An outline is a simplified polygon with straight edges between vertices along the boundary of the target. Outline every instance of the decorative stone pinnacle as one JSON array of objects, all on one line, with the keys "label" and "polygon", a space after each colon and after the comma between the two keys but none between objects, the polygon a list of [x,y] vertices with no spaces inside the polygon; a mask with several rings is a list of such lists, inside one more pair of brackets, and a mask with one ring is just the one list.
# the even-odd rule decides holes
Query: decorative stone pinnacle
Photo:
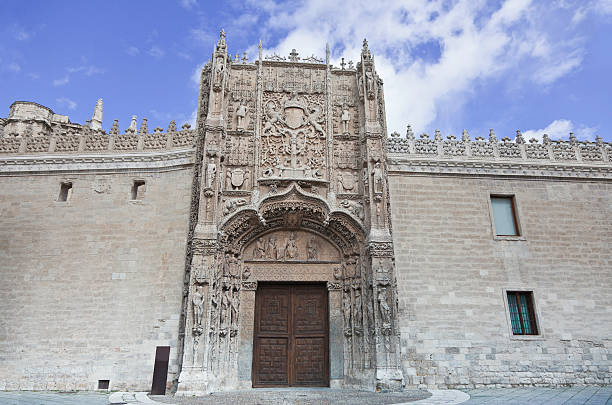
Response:
[{"label": "decorative stone pinnacle", "polygon": [[246,64],[248,60],[247,54],[246,50],[243,54],[242,60],[243,64]]},{"label": "decorative stone pinnacle", "polygon": [[291,53],[289,55],[289,60],[293,62],[297,62],[300,58],[297,56],[299,55],[296,49],[292,49]]},{"label": "decorative stone pinnacle", "polygon": [[345,64],[344,57],[341,58],[341,63],[340,63],[342,71],[343,70],[345,70],[346,62]]}]

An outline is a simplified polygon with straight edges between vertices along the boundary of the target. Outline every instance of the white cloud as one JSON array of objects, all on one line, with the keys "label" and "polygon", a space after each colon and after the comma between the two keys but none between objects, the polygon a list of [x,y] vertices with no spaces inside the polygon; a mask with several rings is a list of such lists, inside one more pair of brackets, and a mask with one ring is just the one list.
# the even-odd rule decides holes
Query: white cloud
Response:
[{"label": "white cloud", "polygon": [[41,76],[37,73],[33,72],[32,73],[28,73],[27,75],[30,79],[35,80],[39,79],[40,77]]},{"label": "white cloud", "polygon": [[597,130],[596,128],[577,125],[571,121],[566,119],[559,119],[552,122],[544,128],[535,130],[530,130],[523,132],[524,137],[527,141],[533,138],[541,141],[544,134],[546,134],[552,139],[559,139],[568,140],[570,132],[573,132],[578,139],[585,140],[594,140],[595,134]]},{"label": "white cloud", "polygon": [[125,51],[128,55],[133,56],[137,56],[140,52],[140,51],[137,47],[133,46],[128,46]]},{"label": "white cloud", "polygon": [[53,86],[58,87],[58,86],[62,86],[68,83],[70,79],[69,75],[67,73],[65,76],[59,79],[57,79],[53,80]]},{"label": "white cloud", "polygon": [[53,80],[53,86],[57,87],[59,86],[66,85],[70,80],[72,75],[76,73],[81,73],[87,76],[92,76],[98,74],[103,74],[105,71],[102,69],[93,65],[83,65],[75,67],[70,67],[66,68],[66,74],[61,78]]},{"label": "white cloud", "polygon": [[65,97],[60,97],[62,98],[57,98],[56,101],[60,106],[65,107],[70,110],[75,110],[77,106],[77,103]]},{"label": "white cloud", "polygon": [[159,47],[155,45],[149,49],[148,54],[156,58],[160,58],[164,56],[165,54],[165,52]]},{"label": "white cloud", "polygon": [[18,64],[14,62],[8,65],[8,70],[9,70],[16,73],[20,71],[21,71],[21,66]]},{"label": "white cloud", "polygon": [[179,0],[179,4],[184,8],[189,10],[197,4],[197,0]]},{"label": "white cloud", "polygon": [[[322,0],[312,0],[291,9],[272,2],[264,3],[265,17],[259,20],[260,34],[263,39],[277,36],[279,31],[285,33],[274,47],[265,50],[265,54],[278,53],[286,56],[292,48],[299,48],[301,55],[324,55],[325,42],[329,41],[333,50],[342,50],[342,55],[334,52],[332,58],[337,66],[341,56],[348,60],[359,61],[362,38],[367,37],[374,55],[377,70],[386,83],[385,93],[389,131],[402,129],[410,122],[416,131],[422,131],[444,112],[457,111],[473,96],[475,87],[491,78],[507,77],[510,86],[518,82],[525,84],[549,85],[580,67],[583,60],[583,43],[562,28],[541,23],[552,13],[545,4],[524,0],[505,0],[497,9],[484,0],[458,0],[450,3],[444,0],[384,1],[374,2],[367,0],[354,1],[349,8],[345,3]],[[431,56],[423,59],[417,50],[427,50]],[[259,1],[251,0],[252,6],[260,6]],[[256,45],[249,47],[251,54],[256,51]]]}]

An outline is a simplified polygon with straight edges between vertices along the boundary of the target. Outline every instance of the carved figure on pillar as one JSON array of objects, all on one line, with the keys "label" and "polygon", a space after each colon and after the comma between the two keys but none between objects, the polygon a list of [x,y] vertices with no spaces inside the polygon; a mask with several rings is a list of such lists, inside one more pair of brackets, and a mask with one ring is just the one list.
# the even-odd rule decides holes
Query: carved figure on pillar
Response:
[{"label": "carved figure on pillar", "polygon": [[198,328],[201,327],[201,320],[203,312],[204,297],[199,288],[196,288],[193,293],[192,297],[193,313],[193,320],[194,328]]},{"label": "carved figure on pillar", "polygon": [[240,130],[244,130],[245,128],[245,120],[247,112],[247,108],[243,101],[241,102],[236,112],[237,120],[237,129]]},{"label": "carved figure on pillar", "polygon": [[341,117],[342,127],[342,132],[346,134],[349,133],[350,111],[349,113],[348,105],[344,102],[342,109]]},{"label": "carved figure on pillar", "polygon": [[217,168],[213,157],[211,157],[209,162],[206,166],[206,177],[205,188],[209,189],[212,188],[214,182],[216,177]]},{"label": "carved figure on pillar", "polygon": [[378,292],[377,300],[379,304],[379,309],[381,314],[382,324],[383,328],[391,328],[391,308],[388,303],[387,298],[387,290],[385,287],[381,287]]},{"label": "carved figure on pillar", "polygon": [[296,241],[296,233],[292,232],[290,235],[289,239],[287,241],[284,252],[284,258],[287,259],[296,259],[298,256],[298,249]]},{"label": "carved figure on pillar", "polygon": [[381,165],[381,163],[377,161],[374,165],[374,167],[372,171],[373,181],[373,191],[378,194],[381,194],[383,191],[383,186],[384,182],[383,171]]}]

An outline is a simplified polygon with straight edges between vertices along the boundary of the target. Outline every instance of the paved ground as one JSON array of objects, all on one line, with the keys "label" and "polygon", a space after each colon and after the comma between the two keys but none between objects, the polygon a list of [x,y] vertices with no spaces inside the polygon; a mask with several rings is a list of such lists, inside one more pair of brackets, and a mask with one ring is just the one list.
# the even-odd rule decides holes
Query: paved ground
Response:
[{"label": "paved ground", "polygon": [[153,400],[164,403],[172,403],[178,405],[206,405],[210,404],[219,405],[273,405],[340,405],[373,404],[394,404],[413,401],[430,397],[432,393],[422,390],[413,390],[400,393],[391,393],[379,394],[372,392],[353,390],[317,389],[307,389],[294,388],[290,389],[261,389],[245,391],[224,392],[214,393],[204,397],[182,397],[160,396],[149,396]]},{"label": "paved ground", "polygon": [[470,395],[470,399],[461,405],[541,405],[608,405],[612,404],[612,386],[606,387],[578,387],[556,388],[527,387],[521,388],[497,389],[488,388],[484,389],[464,390]]},{"label": "paved ground", "polygon": [[[465,391],[471,396],[466,402],[466,396],[460,392],[451,390],[433,390],[433,396],[424,391],[411,391],[403,393],[381,394],[350,390],[341,391],[326,389],[295,389],[289,390],[275,389],[251,391],[239,391],[228,393],[216,393],[208,396],[195,398],[191,397],[150,396],[159,403],[171,403],[179,405],[194,405],[207,404],[222,405],[263,404],[286,405],[376,404],[409,403],[415,405],[439,405],[444,404],[485,405],[612,405],[612,386],[600,387],[539,388],[531,387],[508,389],[474,389]],[[0,405],[109,405],[109,394],[97,392],[81,392],[71,393],[49,392],[0,392]],[[130,393],[125,396],[126,402],[132,404],[145,402],[136,400],[136,394]]]},{"label": "paved ground", "polygon": [[67,393],[55,392],[33,392],[29,391],[11,392],[0,391],[0,405],[108,405],[108,394],[100,392],[71,392]]}]

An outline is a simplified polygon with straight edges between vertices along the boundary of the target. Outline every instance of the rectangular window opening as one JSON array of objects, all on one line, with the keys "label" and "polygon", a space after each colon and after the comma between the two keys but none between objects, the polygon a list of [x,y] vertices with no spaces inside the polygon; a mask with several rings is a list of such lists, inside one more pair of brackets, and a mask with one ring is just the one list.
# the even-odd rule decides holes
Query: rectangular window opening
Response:
[{"label": "rectangular window opening", "polygon": [[517,218],[515,199],[513,196],[499,196],[491,195],[491,204],[492,208],[495,232],[496,236],[520,236]]},{"label": "rectangular window opening", "polygon": [[530,291],[508,291],[507,295],[512,331],[513,335],[538,335],[538,328],[536,324],[536,321],[533,302],[533,293]]},{"label": "rectangular window opening", "polygon": [[70,182],[62,182],[60,186],[60,192],[58,197],[58,201],[63,202],[65,202],[69,200],[71,196],[72,190],[72,183]]},{"label": "rectangular window opening", "polygon": [[134,180],[131,192],[131,199],[134,200],[141,200],[144,198],[145,188],[145,181],[143,180]]},{"label": "rectangular window opening", "polygon": [[109,389],[109,386],[110,380],[98,380],[98,389],[105,390]]}]

